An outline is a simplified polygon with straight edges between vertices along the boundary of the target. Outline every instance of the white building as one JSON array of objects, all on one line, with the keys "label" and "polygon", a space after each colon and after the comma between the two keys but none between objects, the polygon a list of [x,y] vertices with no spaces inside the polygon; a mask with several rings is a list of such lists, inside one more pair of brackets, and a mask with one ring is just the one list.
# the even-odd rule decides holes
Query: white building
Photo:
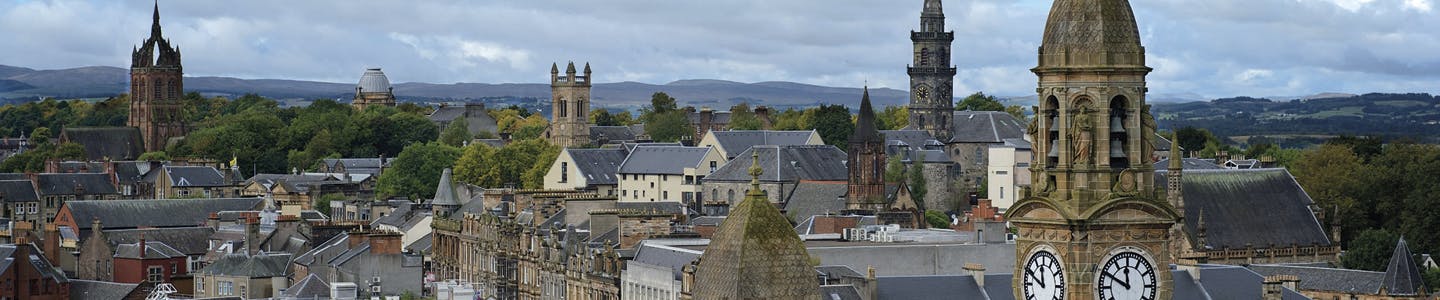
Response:
[{"label": "white building", "polygon": [[1006,210],[1021,197],[1019,190],[1022,186],[1028,186],[1031,180],[1029,168],[1031,163],[1032,155],[1031,143],[1021,139],[1006,139],[1003,144],[990,146],[988,150],[987,183],[987,193],[986,198],[991,200],[993,205],[1002,211]]},{"label": "white building", "polygon": [[627,263],[621,277],[621,298],[629,300],[679,300],[682,289],[682,268],[702,255],[701,251],[679,248],[646,241],[637,247],[634,260]]},{"label": "white building", "polygon": [[727,161],[733,159],[738,155],[753,146],[762,145],[776,145],[780,146],[791,145],[824,145],[824,142],[816,130],[804,131],[768,131],[764,130],[754,131],[714,131],[708,132],[696,146],[701,147],[709,147],[718,150],[720,155]]},{"label": "white building", "polygon": [[702,180],[723,165],[725,160],[717,150],[707,147],[635,147],[618,169],[618,197],[620,202],[656,202],[663,201],[693,203],[704,199],[698,199]]}]

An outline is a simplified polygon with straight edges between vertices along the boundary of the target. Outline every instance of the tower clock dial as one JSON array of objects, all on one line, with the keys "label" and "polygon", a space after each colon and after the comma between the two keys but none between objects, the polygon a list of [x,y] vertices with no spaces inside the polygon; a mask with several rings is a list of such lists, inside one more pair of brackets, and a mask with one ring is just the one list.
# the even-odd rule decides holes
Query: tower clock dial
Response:
[{"label": "tower clock dial", "polygon": [[1128,300],[1155,300],[1157,292],[1157,271],[1151,261],[1147,257],[1136,252],[1124,251],[1111,256],[1099,271],[1097,275],[1098,281],[1096,286],[1099,299]]},{"label": "tower clock dial", "polygon": [[1039,251],[1032,255],[1025,265],[1022,282],[1023,292],[1027,300],[1065,300],[1065,279],[1061,263],[1054,255],[1046,251]]},{"label": "tower clock dial", "polygon": [[930,95],[930,92],[928,87],[924,85],[919,85],[915,90],[915,96],[919,99],[928,99]]}]

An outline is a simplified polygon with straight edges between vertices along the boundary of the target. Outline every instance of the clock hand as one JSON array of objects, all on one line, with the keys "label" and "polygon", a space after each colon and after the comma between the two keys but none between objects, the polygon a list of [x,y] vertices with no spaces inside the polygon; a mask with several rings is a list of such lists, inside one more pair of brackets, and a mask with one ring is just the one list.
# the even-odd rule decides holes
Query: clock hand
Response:
[{"label": "clock hand", "polygon": [[1113,273],[1105,272],[1103,275],[1112,279],[1112,281],[1123,286],[1123,287],[1128,290],[1132,288],[1128,282],[1128,279],[1123,281],[1119,278],[1115,276],[1114,275]]},{"label": "clock hand", "polygon": [[1030,278],[1038,283],[1042,286],[1044,285],[1042,279],[1038,276],[1036,272],[1032,271],[1030,272],[1026,272],[1029,274],[1027,274]]},{"label": "clock hand", "polygon": [[[1037,276],[1039,279],[1041,286],[1046,286],[1046,284],[1044,278],[1044,277]],[[1045,269],[1045,266],[1041,266],[1039,270],[1043,273]]]}]

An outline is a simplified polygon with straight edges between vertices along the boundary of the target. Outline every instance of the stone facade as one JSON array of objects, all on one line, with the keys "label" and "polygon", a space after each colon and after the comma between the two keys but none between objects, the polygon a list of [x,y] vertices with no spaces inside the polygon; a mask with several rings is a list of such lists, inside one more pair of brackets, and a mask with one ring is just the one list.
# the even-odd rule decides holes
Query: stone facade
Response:
[{"label": "stone facade", "polygon": [[945,31],[945,18],[940,0],[926,0],[921,17],[920,31],[911,31],[911,38],[914,46],[913,51],[914,62],[909,68],[911,94],[909,106],[909,128],[928,131],[933,136],[942,141],[948,141],[951,135],[951,114],[954,109],[953,97],[954,77],[957,73],[956,69],[951,63],[951,48],[954,38],[954,31]]},{"label": "stone facade", "polygon": [[157,3],[154,12],[151,36],[143,42],[141,46],[133,51],[130,81],[130,93],[131,101],[127,126],[140,128],[145,151],[163,151],[170,139],[186,135],[189,129],[184,118],[183,87],[183,74],[180,51],[170,44],[169,40],[162,38],[159,13]]},{"label": "stone facade", "polygon": [[[1018,229],[1015,274],[1026,274],[1029,258],[1052,254],[1063,270],[1065,299],[1098,299],[1103,290],[1121,288],[1114,284],[1106,285],[1105,264],[1110,258],[1124,256],[1141,259],[1155,270],[1165,270],[1172,262],[1172,229],[1185,213],[1163,199],[1163,189],[1157,189],[1150,158],[1155,123],[1145,104],[1145,76],[1152,70],[1144,65],[1144,54],[1128,0],[1056,0],[1048,20],[1037,67],[1031,70],[1039,76],[1040,106],[1036,108],[1039,116],[1029,129],[1038,157],[1046,157],[1032,164],[1032,190],[1004,216]],[[1152,285],[1140,286],[1159,299],[1171,299],[1173,285],[1169,272],[1154,272]],[[1013,276],[1014,295],[1018,299],[1026,299],[1027,276]]]},{"label": "stone facade", "polygon": [[552,117],[551,124],[545,135],[553,144],[563,148],[576,147],[590,144],[588,117],[590,108],[592,73],[589,64],[585,65],[583,76],[577,76],[574,63],[570,62],[564,76],[560,76],[558,65],[552,65],[551,76],[552,98]]},{"label": "stone facade", "polygon": [[963,203],[961,197],[953,192],[955,190],[952,184],[956,173],[958,173],[957,166],[947,163],[925,163],[920,163],[922,173],[926,181],[926,193],[924,199],[917,199],[921,204],[924,209],[944,212],[968,206],[968,203]]},{"label": "stone facade", "polygon": [[884,172],[887,163],[885,151],[885,140],[874,126],[874,112],[870,101],[867,87],[863,92],[857,124],[855,131],[849,139],[849,158],[847,164],[849,175],[846,209],[853,210],[867,210],[873,212],[884,210],[886,203]]}]

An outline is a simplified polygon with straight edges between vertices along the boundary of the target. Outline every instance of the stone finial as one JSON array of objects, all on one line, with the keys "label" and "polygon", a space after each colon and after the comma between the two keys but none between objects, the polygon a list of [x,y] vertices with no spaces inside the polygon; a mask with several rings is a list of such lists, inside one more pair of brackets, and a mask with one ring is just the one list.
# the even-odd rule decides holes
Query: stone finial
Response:
[{"label": "stone finial", "polygon": [[1169,169],[1173,171],[1174,170],[1179,170],[1183,169],[1182,159],[1180,149],[1178,142],[1178,131],[1175,136],[1170,139],[1170,154]]},{"label": "stone finial", "polygon": [[759,182],[758,180],[759,176],[763,174],[763,169],[759,166],[758,161],[758,151],[752,149],[752,165],[749,169],[749,173],[752,177],[751,185],[752,187],[752,191],[758,191],[759,187]]}]

